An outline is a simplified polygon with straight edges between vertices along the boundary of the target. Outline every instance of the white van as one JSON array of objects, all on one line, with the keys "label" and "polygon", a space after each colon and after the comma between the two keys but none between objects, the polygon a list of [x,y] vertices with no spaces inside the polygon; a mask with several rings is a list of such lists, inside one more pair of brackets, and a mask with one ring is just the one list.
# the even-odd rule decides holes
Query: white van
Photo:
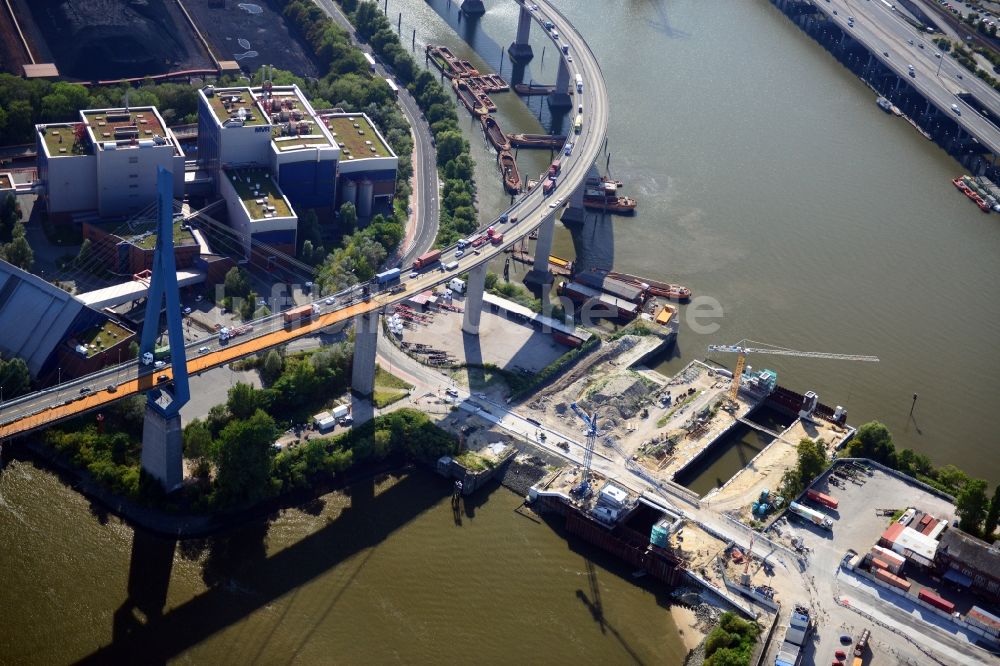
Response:
[{"label": "white van", "polygon": [[457,269],[459,265],[460,264],[456,261],[452,261],[444,266],[445,270],[448,271],[452,271]]}]

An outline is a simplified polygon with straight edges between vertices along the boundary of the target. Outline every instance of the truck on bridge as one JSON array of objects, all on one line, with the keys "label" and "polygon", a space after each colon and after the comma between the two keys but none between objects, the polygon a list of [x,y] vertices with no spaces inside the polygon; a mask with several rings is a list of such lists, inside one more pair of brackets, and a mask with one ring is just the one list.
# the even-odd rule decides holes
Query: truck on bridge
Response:
[{"label": "truck on bridge", "polygon": [[415,261],[413,266],[414,270],[419,270],[439,261],[442,254],[442,250],[436,249],[425,253],[419,256]]},{"label": "truck on bridge", "polygon": [[297,307],[288,310],[283,313],[284,324],[289,325],[301,320],[308,320],[315,314],[319,312],[319,306],[315,304],[309,304]]},{"label": "truck on bridge", "polygon": [[395,281],[399,280],[401,272],[400,268],[393,268],[376,274],[375,279],[377,285],[385,285]]}]

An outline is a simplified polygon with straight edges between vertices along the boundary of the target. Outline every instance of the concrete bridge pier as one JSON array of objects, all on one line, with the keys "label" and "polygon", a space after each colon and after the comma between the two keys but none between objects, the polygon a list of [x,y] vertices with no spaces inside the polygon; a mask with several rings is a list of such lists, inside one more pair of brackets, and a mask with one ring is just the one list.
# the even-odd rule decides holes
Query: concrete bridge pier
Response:
[{"label": "concrete bridge pier", "polygon": [[141,451],[141,468],[157,479],[168,493],[180,487],[183,480],[183,469],[182,465],[183,443],[181,419],[179,414],[166,414],[163,409],[153,402],[147,402],[143,427],[143,441]]},{"label": "concrete bridge pier", "polygon": [[533,59],[533,51],[529,41],[531,22],[532,20],[530,11],[522,4],[519,11],[517,31],[515,40],[508,48],[508,53],[513,61],[522,64],[526,63]]},{"label": "concrete bridge pier", "polygon": [[351,387],[352,391],[360,396],[365,397],[372,395],[374,388],[377,345],[378,337],[379,313],[375,311],[358,316],[355,320],[355,335]]},{"label": "concrete bridge pier", "polygon": [[[587,183],[584,183],[571,194],[569,198],[567,207],[564,211],[561,219],[565,225],[574,224],[582,224],[585,220],[585,209],[583,200]],[[592,165],[588,173],[588,178],[599,178],[600,176],[595,166]]]},{"label": "concrete bridge pier", "polygon": [[549,271],[549,263],[548,258],[551,253],[553,242],[557,208],[546,219],[539,228],[539,232],[534,251],[534,265],[525,278],[525,283],[538,285],[540,286],[549,284],[554,280],[553,276]]},{"label": "concrete bridge pier", "polygon": [[483,0],[463,0],[461,7],[461,12],[468,16],[482,16],[486,12]]},{"label": "concrete bridge pier", "polygon": [[482,310],[483,297],[485,289],[486,264],[482,264],[469,272],[466,288],[465,305],[462,329],[464,333],[478,336]]},{"label": "concrete bridge pier", "polygon": [[548,101],[550,108],[557,109],[563,109],[572,107],[572,100],[569,93],[570,85],[570,72],[565,58],[560,58],[559,65],[555,87],[555,91],[548,96]]}]

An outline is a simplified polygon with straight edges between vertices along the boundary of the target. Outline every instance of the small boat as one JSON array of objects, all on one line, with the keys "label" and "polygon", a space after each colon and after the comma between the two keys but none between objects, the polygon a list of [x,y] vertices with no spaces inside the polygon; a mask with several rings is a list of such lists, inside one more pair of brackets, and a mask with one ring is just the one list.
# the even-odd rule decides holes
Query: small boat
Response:
[{"label": "small boat", "polygon": [[497,159],[503,176],[505,189],[511,194],[518,194],[521,190],[521,181],[514,158],[508,149],[504,149],[499,152]]},{"label": "small boat", "polygon": [[514,85],[514,89],[517,94],[524,95],[548,95],[554,93],[556,89],[556,86],[552,85],[518,83]]},{"label": "small boat", "polygon": [[499,151],[509,151],[511,146],[510,141],[499,126],[495,119],[491,115],[481,116],[481,122],[483,130],[491,144]]},{"label": "small boat", "polygon": [[588,178],[586,181],[586,185],[592,187],[603,187],[606,189],[617,189],[623,187],[623,181],[611,179],[603,176],[598,178]]},{"label": "small boat", "polygon": [[479,99],[469,90],[463,79],[452,79],[452,86],[457,96],[465,108],[476,117],[481,117],[489,112],[487,108],[481,104]]},{"label": "small boat", "polygon": [[881,109],[887,113],[891,112],[892,105],[888,99],[881,96],[877,98],[876,103]]}]

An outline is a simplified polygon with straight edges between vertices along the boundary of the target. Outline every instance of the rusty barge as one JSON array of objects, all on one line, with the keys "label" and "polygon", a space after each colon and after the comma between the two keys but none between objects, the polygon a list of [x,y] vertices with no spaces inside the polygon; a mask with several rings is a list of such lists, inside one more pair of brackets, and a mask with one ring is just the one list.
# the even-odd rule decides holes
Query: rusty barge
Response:
[{"label": "rusty barge", "polygon": [[502,149],[498,155],[498,162],[503,178],[505,188],[509,194],[515,195],[521,191],[521,180],[514,157],[508,149]]},{"label": "rusty barge", "polygon": [[531,134],[517,133],[509,135],[510,142],[513,147],[520,148],[540,148],[557,149],[563,146],[566,140],[566,135],[553,135]]},{"label": "rusty barge", "polygon": [[511,147],[511,142],[504,133],[495,119],[489,115],[485,115],[480,119],[483,130],[490,143],[499,151],[509,151]]}]

